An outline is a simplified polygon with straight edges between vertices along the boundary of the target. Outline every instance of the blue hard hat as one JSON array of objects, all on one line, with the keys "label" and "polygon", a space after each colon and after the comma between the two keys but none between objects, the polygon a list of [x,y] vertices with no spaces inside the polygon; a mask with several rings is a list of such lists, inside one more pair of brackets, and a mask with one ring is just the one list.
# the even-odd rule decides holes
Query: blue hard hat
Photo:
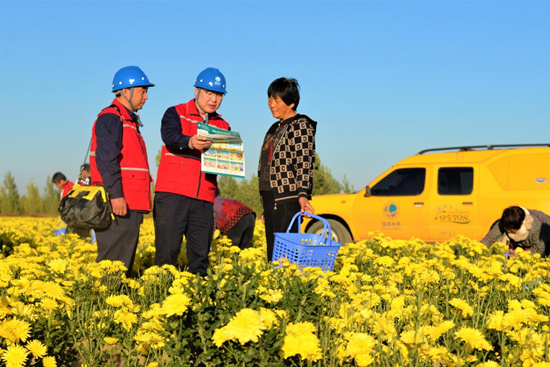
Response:
[{"label": "blue hard hat", "polygon": [[219,70],[215,68],[209,67],[204,70],[198,75],[194,86],[200,88],[208,90],[225,94],[227,93],[226,88],[226,81],[224,76]]},{"label": "blue hard hat", "polygon": [[145,74],[139,67],[135,66],[128,66],[124,67],[117,71],[114,77],[112,85],[112,93],[122,89],[136,87],[138,86],[143,87],[152,87],[155,85],[150,82]]}]

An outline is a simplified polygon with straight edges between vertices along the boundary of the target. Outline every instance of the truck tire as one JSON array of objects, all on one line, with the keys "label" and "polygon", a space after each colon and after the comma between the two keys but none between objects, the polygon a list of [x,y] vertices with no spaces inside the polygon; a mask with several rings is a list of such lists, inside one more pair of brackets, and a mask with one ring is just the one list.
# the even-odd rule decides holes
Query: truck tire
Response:
[{"label": "truck tire", "polygon": [[[332,219],[327,219],[328,222],[331,228],[331,240],[338,242],[342,244],[352,242],[351,235],[344,225],[337,221]],[[323,224],[321,221],[317,221],[311,225],[311,227],[306,232],[319,235],[322,234],[323,228]]]}]

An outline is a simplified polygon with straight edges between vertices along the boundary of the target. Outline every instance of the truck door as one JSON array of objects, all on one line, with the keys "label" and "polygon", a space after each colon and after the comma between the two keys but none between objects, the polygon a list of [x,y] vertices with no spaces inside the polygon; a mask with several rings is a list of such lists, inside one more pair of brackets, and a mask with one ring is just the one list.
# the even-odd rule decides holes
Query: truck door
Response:
[{"label": "truck door", "polygon": [[402,168],[391,171],[369,189],[367,188],[366,196],[359,196],[354,203],[354,222],[358,239],[368,237],[368,232],[379,230],[384,234],[395,239],[409,239],[413,237],[421,238],[428,235],[427,220],[429,212],[427,207],[429,195],[429,190],[427,178],[429,174],[425,167],[420,168]]},{"label": "truck door", "polygon": [[431,198],[432,203],[430,217],[430,241],[442,241],[454,237],[459,234],[472,238],[477,238],[477,227],[473,224],[477,223],[478,209],[477,190],[474,190],[474,169],[470,166],[459,167],[455,166],[451,167],[445,167],[441,166],[436,168],[436,180],[437,190],[433,190]]}]

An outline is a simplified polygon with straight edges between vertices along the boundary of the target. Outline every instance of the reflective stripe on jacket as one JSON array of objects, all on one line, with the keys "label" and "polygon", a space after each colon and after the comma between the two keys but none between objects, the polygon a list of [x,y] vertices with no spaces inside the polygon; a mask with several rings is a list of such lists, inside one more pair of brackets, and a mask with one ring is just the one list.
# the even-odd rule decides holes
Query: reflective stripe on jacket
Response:
[{"label": "reflective stripe on jacket", "polygon": [[[143,138],[136,125],[125,106],[115,99],[110,106],[102,110],[98,116],[111,113],[119,116],[123,125],[122,144],[122,148],[118,159],[121,172],[121,180],[123,195],[130,210],[151,211],[151,196],[150,183],[152,180],[150,174],[146,148]],[[92,180],[92,185],[103,185],[103,181],[100,173],[97,167],[96,156],[97,143],[96,130],[97,119],[93,126],[92,135],[92,142],[90,152],[90,164]]]},{"label": "reflective stripe on jacket", "polygon": [[[201,171],[201,151],[194,149],[186,149],[177,152],[171,151],[164,145],[161,151],[161,158],[157,174],[157,178],[155,192],[167,192],[210,202],[214,201],[217,184],[217,176],[212,174],[206,174]],[[196,108],[194,99],[186,103],[175,106],[176,111],[179,114],[181,126],[181,134],[188,136],[193,136],[197,134],[197,122],[203,123],[203,120]],[[209,116],[208,124],[224,129],[229,130],[229,124],[218,115]]]}]

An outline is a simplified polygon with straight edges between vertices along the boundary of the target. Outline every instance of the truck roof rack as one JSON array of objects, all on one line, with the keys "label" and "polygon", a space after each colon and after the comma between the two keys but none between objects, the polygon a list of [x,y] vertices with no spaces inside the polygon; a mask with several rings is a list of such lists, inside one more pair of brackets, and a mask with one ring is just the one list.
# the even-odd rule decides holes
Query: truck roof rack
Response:
[{"label": "truck roof rack", "polygon": [[463,151],[484,150],[482,149],[490,150],[502,148],[507,148],[530,147],[550,147],[550,144],[544,143],[539,144],[513,144],[491,145],[464,146],[437,148],[423,150],[418,153],[420,155],[430,152],[441,151],[450,151],[452,150]]}]

